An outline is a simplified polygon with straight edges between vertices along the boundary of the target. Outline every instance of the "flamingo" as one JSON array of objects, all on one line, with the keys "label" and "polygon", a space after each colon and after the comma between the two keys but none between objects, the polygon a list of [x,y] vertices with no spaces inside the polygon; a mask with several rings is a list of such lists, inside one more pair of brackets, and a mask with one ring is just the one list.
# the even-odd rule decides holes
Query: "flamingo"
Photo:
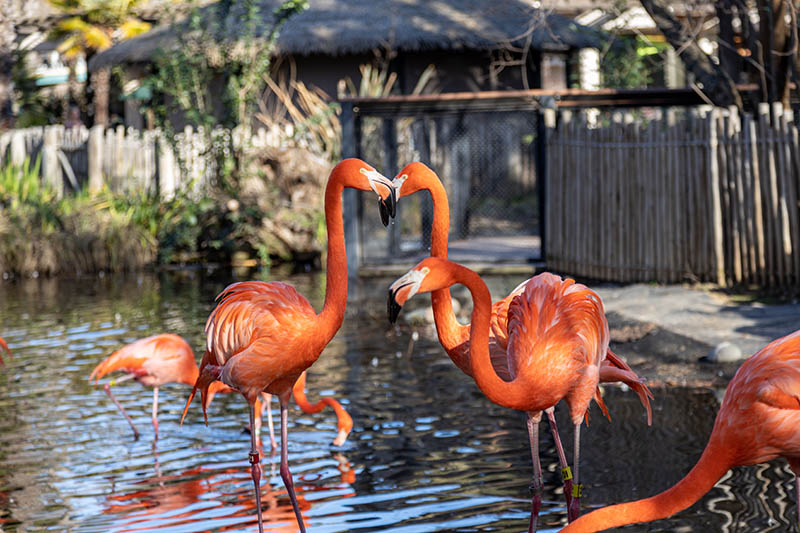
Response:
[{"label": "flamingo", "polygon": [[[393,180],[399,199],[425,189],[430,193],[433,205],[433,214],[430,256],[447,259],[448,255],[449,220],[449,204],[444,186],[434,171],[421,162],[411,162],[404,167]],[[459,323],[453,310],[449,287],[431,292],[431,300],[437,333],[440,343],[456,366],[472,378],[469,354],[470,344],[470,325]],[[497,374],[506,381],[510,380],[507,357],[508,331],[508,309],[513,299],[522,292],[532,278],[523,282],[507,296],[493,305],[491,311],[491,326],[489,344],[492,366]],[[636,392],[647,412],[649,426],[652,421],[652,413],[649,401],[653,396],[642,380],[621,358],[608,349],[600,364],[600,383],[623,382]],[[564,491],[568,506],[573,514],[578,511],[572,504],[573,485],[571,474],[557,428],[554,409],[545,409],[553,435],[562,471]],[[533,454],[534,437],[538,439],[538,420],[528,419],[531,426],[531,445]],[[595,398],[603,413],[610,418],[598,387]]]},{"label": "flamingo", "polygon": [[[103,388],[129,423],[137,440],[140,435],[130,417],[111,391],[111,386],[134,378],[143,385],[153,387],[152,421],[154,429],[154,440],[158,440],[158,395],[159,387],[174,382],[193,385],[199,373],[192,348],[182,337],[172,334],[160,334],[137,340],[114,352],[94,368],[89,377],[90,381],[96,381],[113,371],[124,371],[126,376],[104,384]],[[215,393],[231,391],[223,383],[214,384],[208,399],[209,404]]]},{"label": "flamingo", "polygon": [[[1,336],[0,339],[0,347],[2,347],[5,351],[6,352],[8,357],[11,357],[11,351],[8,346],[7,344]],[[0,357],[0,364],[4,364],[4,362],[1,356]]]},{"label": "flamingo", "polygon": [[[156,441],[158,437],[158,424],[157,415],[159,387],[172,382],[194,385],[199,374],[193,350],[186,340],[174,334],[160,334],[138,340],[116,351],[94,368],[89,379],[96,382],[106,375],[114,371],[122,371],[126,373],[124,377],[105,384],[103,388],[129,423],[137,440],[140,435],[130,417],[111,391],[111,386],[129,379],[136,379],[144,385],[153,386],[153,398],[152,419]],[[306,413],[318,413],[327,405],[331,406],[337,414],[338,424],[338,433],[333,442],[337,447],[344,443],[353,425],[352,418],[334,398],[325,398],[316,404],[311,405],[305,397],[305,372],[293,387],[293,394],[299,406]],[[261,401],[257,405],[254,429],[256,436],[260,435],[263,407],[269,406],[270,396],[262,393]],[[235,390],[220,382],[215,382],[211,387],[207,402],[209,406],[215,393],[229,393]],[[272,449],[276,448],[271,411],[267,409],[269,433]]]},{"label": "flamingo", "polygon": [[428,257],[390,286],[388,304],[390,320],[394,321],[403,304],[416,293],[430,292],[461,283],[470,290],[474,304],[470,329],[469,356],[470,371],[480,390],[494,403],[509,408],[524,411],[528,414],[528,426],[534,470],[532,508],[529,531],[535,531],[541,505],[542,475],[538,450],[538,427],[542,411],[552,410],[561,399],[566,400],[575,430],[573,497],[571,501],[570,515],[578,509],[580,496],[579,465],[580,424],[586,416],[591,399],[596,398],[603,358],[608,354],[609,333],[601,298],[585,286],[549,273],[543,273],[531,278],[512,300],[508,308],[508,332],[507,355],[509,379],[505,381],[496,371],[490,355],[491,298],[487,287],[477,274],[465,267],[441,258]]},{"label": "flamingo", "polygon": [[773,341],[753,355],[742,364],[728,386],[707,445],[697,463],[686,476],[670,489],[645,499],[606,507],[589,513],[562,530],[570,533],[599,531],[616,526],[665,518],[689,507],[709,491],[728,470],[734,467],[763,463],[779,457],[785,458],[795,476],[798,527],[800,531],[800,330]]},{"label": "flamingo", "polygon": [[[327,280],[325,301],[320,315],[291,285],[280,282],[241,282],[230,285],[217,296],[217,305],[206,322],[207,349],[201,361],[200,373],[184,410],[184,417],[197,390],[201,390],[204,417],[206,408],[205,397],[212,382],[219,380],[240,392],[250,404],[251,426],[255,416],[255,403],[261,391],[279,396],[281,412],[281,476],[289,494],[300,530],[305,532],[305,526],[298,506],[288,462],[288,399],[293,386],[303,371],[313,364],[341,326],[344,316],[347,293],[347,271],[341,197],[345,187],[374,191],[379,195],[382,217],[387,220],[386,214],[394,215],[396,197],[391,181],[360,159],[346,159],[333,168],[325,192],[325,213],[328,235]],[[263,530],[261,514],[259,483],[261,473],[255,437],[251,435],[251,450],[249,456],[256,495],[259,531]]]}]

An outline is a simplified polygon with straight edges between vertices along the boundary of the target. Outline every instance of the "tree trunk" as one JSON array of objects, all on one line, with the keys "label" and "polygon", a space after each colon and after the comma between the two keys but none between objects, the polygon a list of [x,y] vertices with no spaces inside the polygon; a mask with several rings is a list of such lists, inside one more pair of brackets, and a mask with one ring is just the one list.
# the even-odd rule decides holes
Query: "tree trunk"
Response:
[{"label": "tree trunk", "polygon": [[715,105],[724,106],[734,104],[742,109],[742,101],[733,81],[720,66],[714,63],[709,56],[705,54],[694,39],[686,35],[680,22],[673,17],[668,9],[664,0],[641,0],[641,3],[653,19],[657,27],[676,51],[680,51],[679,55],[690,72],[694,74],[696,81],[702,88],[703,92]]},{"label": "tree trunk", "polygon": [[111,72],[109,66],[95,71],[92,75],[92,84],[94,92],[94,125],[108,126],[109,99]]}]

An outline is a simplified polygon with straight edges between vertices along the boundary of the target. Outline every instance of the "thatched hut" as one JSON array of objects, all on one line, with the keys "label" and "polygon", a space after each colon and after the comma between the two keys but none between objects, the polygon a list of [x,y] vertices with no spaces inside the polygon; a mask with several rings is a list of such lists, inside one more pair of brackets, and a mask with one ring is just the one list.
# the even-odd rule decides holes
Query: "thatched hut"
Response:
[{"label": "thatched hut", "polygon": [[[376,49],[391,49],[394,55],[391,69],[398,74],[397,91],[408,94],[427,65],[433,64],[437,66],[439,87],[443,92],[537,88],[559,88],[567,86],[571,54],[583,48],[601,47],[603,34],[580,25],[568,18],[539,8],[539,2],[532,0],[444,0],[433,2],[425,0],[313,0],[307,10],[291,18],[282,30],[277,45],[278,53],[295,61],[297,80],[314,85],[335,96],[338,81],[346,77],[358,80],[359,65],[372,62]],[[124,64],[129,77],[135,77],[153,57],[157,50],[177,45],[179,32],[186,31],[186,22],[157,28],[142,36],[122,42],[93,58],[89,66],[90,71]],[[218,24],[220,41],[233,42],[241,32],[241,24],[235,8]],[[259,7],[264,16],[263,32],[270,31],[273,10],[281,4],[280,0],[260,0]],[[202,8],[203,16],[218,17],[216,3]]]}]

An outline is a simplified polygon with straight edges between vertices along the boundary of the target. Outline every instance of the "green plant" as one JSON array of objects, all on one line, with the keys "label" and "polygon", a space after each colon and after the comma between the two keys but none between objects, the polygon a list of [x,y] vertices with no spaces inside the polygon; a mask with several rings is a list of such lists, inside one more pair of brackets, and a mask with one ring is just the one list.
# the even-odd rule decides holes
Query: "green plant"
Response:
[{"label": "green plant", "polygon": [[0,203],[49,203],[54,196],[53,191],[40,182],[39,172],[40,168],[40,156],[32,164],[27,156],[22,165],[18,166],[10,162],[4,166],[0,168]]},{"label": "green plant", "polygon": [[[307,0],[286,0],[272,14],[272,24],[265,34],[261,29],[265,18],[259,3],[254,0],[222,0],[216,4],[194,10],[178,35],[178,45],[173,49],[159,51],[156,55],[148,83],[156,94],[150,103],[157,126],[167,133],[166,138],[172,143],[184,173],[186,169],[177,146],[178,141],[171,119],[175,116],[181,116],[203,134],[205,154],[216,171],[216,185],[230,195],[235,195],[239,179],[249,171],[246,142],[236,143],[230,130],[238,126],[246,126],[257,99],[265,85],[263,77],[268,74],[279,30],[291,16],[307,8]],[[232,12],[236,13],[238,33],[232,36],[222,35],[221,21],[228,19]]]}]

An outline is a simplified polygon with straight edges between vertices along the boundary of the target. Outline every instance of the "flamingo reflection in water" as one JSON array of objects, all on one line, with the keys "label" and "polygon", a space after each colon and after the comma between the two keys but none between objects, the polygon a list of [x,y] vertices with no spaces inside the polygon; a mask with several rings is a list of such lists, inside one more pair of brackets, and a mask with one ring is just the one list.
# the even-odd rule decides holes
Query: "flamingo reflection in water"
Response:
[{"label": "flamingo reflection in water", "polygon": [[[254,521],[255,502],[251,495],[249,466],[214,468],[199,466],[178,474],[161,475],[158,453],[154,446],[155,464],[155,476],[132,483],[138,490],[108,496],[104,514],[118,516],[113,525],[115,531],[156,531],[207,520],[212,513],[216,524],[215,530],[222,531],[234,529],[238,530]],[[294,510],[286,490],[274,490],[270,483],[262,491],[262,512],[265,529],[275,532],[297,532]],[[313,506],[305,497],[305,493],[337,489],[336,498],[356,496],[351,486],[355,481],[355,472],[346,458],[337,451],[331,457],[336,460],[339,473],[339,481],[332,484],[318,485],[299,483],[297,497],[299,507],[307,522],[306,512]],[[230,514],[219,514],[218,509],[230,510]],[[337,491],[345,487],[351,488],[343,494]]]},{"label": "flamingo reflection in water", "polygon": [[[5,351],[8,357],[11,357],[11,351],[8,346],[7,344],[1,336],[0,338],[0,347],[2,347]],[[4,364],[4,362],[2,358],[2,356],[0,356],[0,365]],[[2,353],[1,350],[0,353]]]}]

